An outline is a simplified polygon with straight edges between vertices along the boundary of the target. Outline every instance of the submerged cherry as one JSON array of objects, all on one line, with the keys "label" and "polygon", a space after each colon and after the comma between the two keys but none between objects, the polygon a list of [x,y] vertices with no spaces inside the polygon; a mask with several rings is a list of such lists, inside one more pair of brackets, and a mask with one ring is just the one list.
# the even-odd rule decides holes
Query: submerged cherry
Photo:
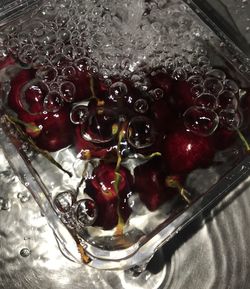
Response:
[{"label": "submerged cherry", "polygon": [[154,158],[148,162],[135,168],[134,174],[135,176],[135,191],[138,192],[141,200],[146,206],[150,211],[154,211],[161,205],[168,200],[172,198],[176,191],[172,189],[165,186],[165,179],[166,175],[162,169],[162,162],[161,158]]},{"label": "submerged cherry", "polygon": [[183,128],[181,128],[170,134],[166,136],[163,145],[162,149],[162,153],[165,163],[171,174],[187,173],[191,171],[200,167],[205,167],[209,166],[212,162],[214,157],[215,151],[211,138],[193,134],[194,133],[190,132]]},{"label": "submerged cherry", "polygon": [[95,223],[93,224],[96,226],[101,226],[103,229],[108,230],[114,228],[118,224],[119,214],[121,214],[125,223],[131,211],[128,206],[128,202],[124,201],[130,191],[132,180],[131,176],[126,169],[121,167],[119,171],[120,178],[118,184],[116,180],[117,176],[115,169],[115,165],[109,164],[101,163],[98,167],[94,169],[92,176],[86,183],[86,188],[85,190],[88,195],[93,198],[97,206],[98,211],[98,215]]}]

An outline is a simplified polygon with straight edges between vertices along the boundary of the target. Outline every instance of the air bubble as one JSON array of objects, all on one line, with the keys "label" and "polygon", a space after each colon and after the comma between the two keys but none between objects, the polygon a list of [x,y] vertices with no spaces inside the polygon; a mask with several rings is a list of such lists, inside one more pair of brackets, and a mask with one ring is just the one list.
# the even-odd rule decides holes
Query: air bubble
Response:
[{"label": "air bubble", "polygon": [[67,45],[63,47],[62,51],[63,55],[65,55],[67,58],[72,59],[73,59],[74,55],[74,47],[71,45]]},{"label": "air bubble", "polygon": [[126,96],[126,95],[128,91],[126,84],[122,82],[116,82],[112,84],[109,89],[109,94],[114,100],[118,98],[120,98]]},{"label": "air bubble", "polygon": [[88,111],[88,107],[82,105],[78,105],[73,108],[70,114],[70,119],[72,123],[77,124],[82,124],[88,119],[89,113]]},{"label": "air bubble", "polygon": [[65,43],[69,41],[71,37],[71,35],[70,31],[66,30],[68,29],[62,28],[57,32],[58,39]]},{"label": "air bubble", "polygon": [[237,84],[234,80],[229,79],[225,79],[224,84],[224,88],[225,90],[229,90],[233,92],[235,94],[237,94],[239,90],[239,88]]},{"label": "air bubble", "polygon": [[138,99],[134,104],[134,110],[139,113],[142,113],[143,114],[147,112],[149,107],[148,102],[144,99]]},{"label": "air bubble", "polygon": [[177,68],[173,71],[172,76],[175,80],[186,80],[187,78],[187,72],[182,68],[179,67]]},{"label": "air bubble", "polygon": [[46,45],[55,43],[57,39],[56,34],[54,31],[47,31],[43,37],[41,39],[41,43],[42,45]]},{"label": "air bubble", "polygon": [[152,121],[148,118],[143,116],[139,116],[131,119],[128,126],[127,133],[127,139],[130,145],[136,148],[137,149],[141,149],[146,148],[152,146],[155,141],[155,132],[154,130]]},{"label": "air bubble", "polygon": [[201,76],[195,75],[190,77],[189,77],[187,81],[193,86],[198,85],[202,85],[203,81],[203,78]]},{"label": "air bubble", "polygon": [[67,102],[71,102],[73,101],[75,97],[76,89],[75,85],[71,82],[70,81],[66,81],[62,83],[61,82],[60,88],[60,92],[63,99]]},{"label": "air bubble", "polygon": [[195,100],[195,105],[198,106],[205,107],[211,109],[212,109],[216,108],[216,104],[217,104],[216,100],[217,100],[215,96],[211,94],[207,93],[202,93],[202,94],[198,96]]},{"label": "air bubble", "polygon": [[229,109],[236,110],[238,106],[238,101],[235,95],[232,91],[226,90],[224,90],[224,91],[220,93],[217,99],[217,102],[218,108],[225,110]]},{"label": "air bubble", "polygon": [[27,64],[31,63],[33,59],[34,56],[36,56],[36,50],[35,50],[33,45],[29,45],[29,44],[24,46],[19,50],[18,57],[19,59],[22,63]]},{"label": "air bubble", "polygon": [[36,73],[36,76],[45,82],[49,82],[47,83],[54,81],[57,77],[58,73],[57,71],[54,67],[50,66],[44,66],[40,68],[39,68]]},{"label": "air bubble", "polygon": [[48,112],[52,112],[54,113],[59,111],[63,105],[63,101],[60,94],[59,93],[55,91],[50,91],[46,97],[45,96],[43,107],[44,105],[44,110]]},{"label": "air bubble", "polygon": [[69,60],[69,59],[62,54],[57,54],[51,59],[51,63],[59,69],[63,69],[64,67],[68,66],[70,61]]},{"label": "air bubble", "polygon": [[220,125],[224,127],[225,127],[230,130],[235,130],[239,129],[242,123],[242,116],[240,112],[239,111],[231,110],[223,110],[219,113]]},{"label": "air bubble", "polygon": [[89,226],[93,225],[97,217],[97,210],[96,205],[94,201],[90,199],[84,199],[77,202],[74,207],[75,207],[75,215],[74,213],[77,223],[82,227]]},{"label": "air bubble", "polygon": [[21,248],[20,255],[25,258],[29,257],[31,253],[29,249],[27,248],[23,248],[22,250]]},{"label": "air bubble", "polygon": [[224,80],[226,79],[226,75],[225,72],[219,69],[213,69],[209,71],[206,74],[206,76],[219,79],[220,80]]},{"label": "air bubble", "polygon": [[215,78],[210,77],[206,79],[205,79],[204,83],[204,87],[205,91],[212,94],[217,95],[223,90],[223,86],[221,81]]},{"label": "air bubble", "polygon": [[208,136],[213,134],[213,133],[217,128],[219,124],[219,118],[217,114],[212,110],[207,108],[199,107],[192,107],[187,110],[186,111],[183,116],[184,120],[184,124],[187,129],[196,134],[202,136]]},{"label": "air bubble", "polygon": [[195,96],[195,97],[199,97],[204,91],[204,89],[202,85],[194,85],[191,89],[191,94]]},{"label": "air bubble", "polygon": [[76,70],[74,66],[69,66],[65,67],[62,71],[62,75],[66,77],[70,77],[70,78],[75,76],[76,74]]},{"label": "air bubble", "polygon": [[55,198],[53,202],[56,209],[61,213],[65,213],[69,212],[75,201],[75,197],[73,192],[71,191],[64,191],[66,192],[59,193]]}]

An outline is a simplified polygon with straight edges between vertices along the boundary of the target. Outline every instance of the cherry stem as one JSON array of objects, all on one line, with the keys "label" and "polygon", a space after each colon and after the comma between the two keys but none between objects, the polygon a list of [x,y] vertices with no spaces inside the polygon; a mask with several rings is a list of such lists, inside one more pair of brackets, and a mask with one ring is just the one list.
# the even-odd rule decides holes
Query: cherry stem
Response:
[{"label": "cherry stem", "polygon": [[165,182],[167,186],[168,187],[177,189],[182,198],[190,205],[191,203],[190,197],[190,193],[181,185],[179,181],[174,178],[175,177],[168,176],[165,181]]},{"label": "cherry stem", "polygon": [[92,96],[91,98],[96,98],[95,92],[94,89],[94,80],[92,76],[90,79],[90,89]]},{"label": "cherry stem", "polygon": [[[119,186],[121,179],[120,168],[122,160],[121,154],[120,151],[121,143],[125,135],[125,127],[123,124],[119,130],[118,140],[117,147],[117,159],[115,171],[115,178],[114,187],[118,197],[118,204],[120,203],[119,194]],[[118,236],[123,234],[123,229],[125,224],[124,221],[123,217],[122,217],[118,205],[118,211],[117,209],[118,217],[118,223],[116,229],[115,235],[117,235]]]},{"label": "cherry stem", "polygon": [[22,140],[28,142],[35,151],[41,154],[46,158],[54,165],[60,169],[62,171],[69,175],[69,177],[72,177],[72,173],[63,168],[47,151],[40,149],[30,137],[26,135],[23,131],[18,125],[18,124],[22,124],[24,125],[22,121],[18,120],[14,117],[6,115],[5,116],[7,121],[8,121],[14,126],[16,130],[19,134]]},{"label": "cherry stem", "polygon": [[247,140],[240,130],[238,129],[237,128],[237,132],[241,140],[245,147],[247,152],[249,152],[250,150],[250,146]]}]

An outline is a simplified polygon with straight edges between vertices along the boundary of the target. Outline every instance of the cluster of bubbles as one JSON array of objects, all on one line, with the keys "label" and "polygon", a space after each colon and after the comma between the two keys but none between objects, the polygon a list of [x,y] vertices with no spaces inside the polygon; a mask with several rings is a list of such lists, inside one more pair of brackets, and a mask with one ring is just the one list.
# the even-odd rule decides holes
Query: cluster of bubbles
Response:
[{"label": "cluster of bubbles", "polygon": [[147,68],[153,69],[155,67],[163,66],[172,71],[174,78],[186,78],[190,71],[208,70],[209,62],[202,44],[197,38],[208,37],[209,33],[198,23],[185,5],[178,1],[138,1],[106,0],[96,1],[59,0],[55,1],[47,1],[27,19],[6,28],[0,35],[0,58],[5,57],[10,52],[18,57],[23,64],[31,66],[37,70],[36,75],[37,80],[46,83],[48,110],[51,102],[58,102],[59,108],[61,104],[60,95],[64,101],[70,102],[74,96],[75,88],[73,83],[64,80],[69,76],[74,75],[76,67],[81,70],[86,65],[91,72],[107,78],[114,75],[124,77],[129,77],[136,84],[140,86],[146,86],[144,74]]},{"label": "cluster of bubbles", "polygon": [[53,203],[54,203],[55,208],[59,215],[63,223],[72,229],[80,228],[93,225],[97,217],[97,209],[95,203],[92,199],[83,199],[76,201],[74,192],[70,191],[66,191],[58,194],[55,198]]},{"label": "cluster of bubbles", "polygon": [[184,114],[184,121],[185,125],[190,131],[203,136],[208,136],[214,133],[219,125],[228,130],[236,130],[242,125],[242,116],[239,107],[239,87],[235,81],[227,78],[226,74],[221,69],[212,69],[205,74],[205,77],[197,76],[192,76],[187,80],[192,86],[192,93],[195,97],[193,106],[187,109]]}]

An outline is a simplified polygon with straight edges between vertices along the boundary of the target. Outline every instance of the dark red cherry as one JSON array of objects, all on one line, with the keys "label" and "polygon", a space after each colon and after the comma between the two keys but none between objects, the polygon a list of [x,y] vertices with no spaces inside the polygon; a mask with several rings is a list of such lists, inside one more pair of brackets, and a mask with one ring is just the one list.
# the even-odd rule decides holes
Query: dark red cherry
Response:
[{"label": "dark red cherry", "polygon": [[148,162],[135,168],[134,174],[135,176],[135,191],[138,192],[141,200],[146,206],[150,211],[154,211],[161,205],[165,202],[172,198],[175,193],[175,190],[165,187],[165,179],[166,175],[162,169],[162,162],[161,158],[154,158]]},{"label": "dark red cherry", "polygon": [[153,122],[155,127],[156,131],[160,132],[164,132],[173,131],[175,128],[175,124],[177,121],[177,119],[168,102],[164,99],[160,99],[152,104],[150,108]]},{"label": "dark red cherry", "polygon": [[214,157],[215,151],[211,138],[202,136],[196,135],[188,131],[183,128],[181,128],[170,134],[166,136],[164,142],[163,141],[162,153],[165,163],[171,174],[179,174],[191,172],[193,170],[200,167],[205,167],[210,165]]},{"label": "dark red cherry", "polygon": [[66,107],[55,113],[45,113],[41,115],[39,119],[37,117],[34,121],[34,116],[26,113],[20,113],[19,118],[25,123],[34,125],[40,129],[41,131],[33,133],[31,129],[26,129],[26,133],[33,137],[38,147],[45,150],[50,151],[48,152],[53,152],[66,147],[73,143],[73,126],[70,120],[69,115],[69,109]]},{"label": "dark red cherry", "polygon": [[238,135],[236,131],[226,129],[226,128],[219,127],[212,136],[215,148],[219,150],[223,150],[230,147],[236,140]]},{"label": "dark red cherry", "polygon": [[181,113],[185,111],[189,107],[194,105],[194,95],[192,91],[192,85],[186,81],[181,81],[175,81],[172,95],[171,96],[171,102],[173,106],[174,109]]},{"label": "dark red cherry", "polygon": [[120,179],[118,187],[118,193],[114,185],[116,179],[115,168],[115,164],[109,164],[101,163],[98,167],[94,169],[92,176],[86,183],[86,187],[85,191],[93,198],[96,203],[98,210],[98,216],[96,221],[94,225],[103,227],[106,230],[114,228],[118,222],[118,214],[119,206],[122,211],[120,212],[123,217],[125,222],[129,216],[130,210],[128,206],[128,202],[125,201],[130,190],[130,187],[132,183],[132,178],[128,171],[124,168],[119,168]]}]

